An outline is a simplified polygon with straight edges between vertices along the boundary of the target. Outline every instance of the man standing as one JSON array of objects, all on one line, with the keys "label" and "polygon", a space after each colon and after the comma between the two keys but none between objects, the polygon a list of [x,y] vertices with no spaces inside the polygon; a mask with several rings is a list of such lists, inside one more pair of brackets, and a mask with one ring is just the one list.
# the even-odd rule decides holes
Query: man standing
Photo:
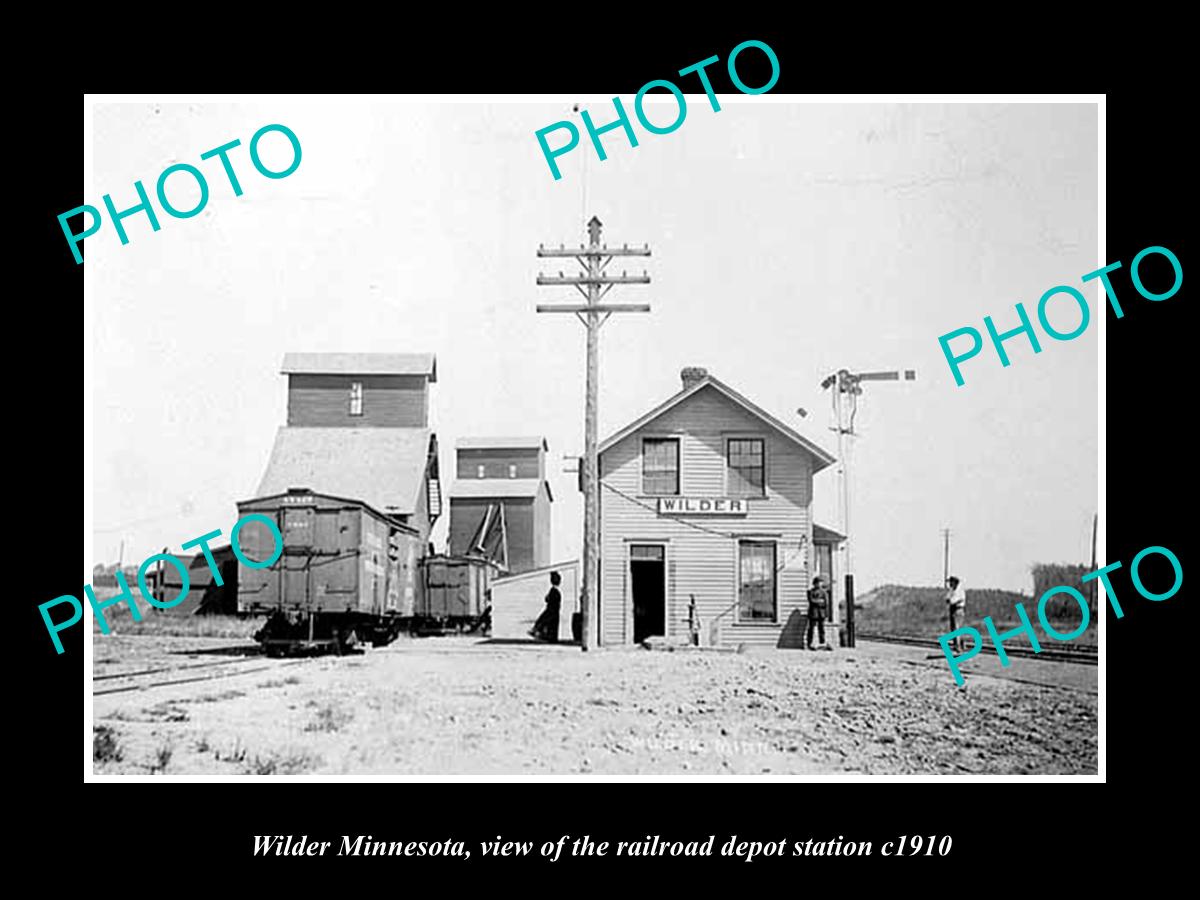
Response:
[{"label": "man standing", "polygon": [[[948,607],[950,633],[956,631],[964,620],[965,614],[966,591],[961,585],[960,580],[955,576],[951,576],[946,580],[949,590],[945,597]],[[955,654],[961,653],[961,640],[960,636],[955,636],[951,643]]]},{"label": "man standing", "polygon": [[826,642],[824,628],[824,622],[829,602],[829,595],[820,576],[816,576],[813,581],[813,586],[808,592],[808,622],[806,643],[809,650],[813,650],[813,636],[814,626],[818,628],[820,644],[825,647]]}]

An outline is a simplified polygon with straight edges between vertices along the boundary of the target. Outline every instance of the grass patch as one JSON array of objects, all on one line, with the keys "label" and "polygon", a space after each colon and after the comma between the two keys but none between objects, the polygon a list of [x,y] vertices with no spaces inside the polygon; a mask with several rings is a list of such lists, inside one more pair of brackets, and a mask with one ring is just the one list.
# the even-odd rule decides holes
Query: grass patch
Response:
[{"label": "grass patch", "polygon": [[300,678],[296,676],[290,676],[284,679],[273,679],[262,682],[257,685],[260,688],[273,688],[301,684]]},{"label": "grass patch", "polygon": [[245,762],[247,755],[247,750],[241,743],[240,739],[236,739],[230,751],[223,753],[220,749],[214,750],[214,756],[216,760],[229,762],[240,763]]},{"label": "grass patch", "polygon": [[163,744],[156,750],[154,760],[149,767],[150,774],[154,774],[160,772],[164,772],[168,766],[173,756],[173,746],[169,744]]},{"label": "grass patch", "polygon": [[148,716],[147,721],[156,722],[172,722],[179,723],[189,721],[190,717],[188,712],[173,702],[167,701],[142,711]]},{"label": "grass patch", "polygon": [[192,700],[180,700],[181,703],[193,702],[196,703],[210,703],[236,699],[246,695],[244,691],[230,690],[215,694],[208,694],[202,695]]},{"label": "grass patch", "polygon": [[[131,636],[211,637],[233,639],[248,639],[261,627],[262,621],[260,616],[174,614],[169,610],[159,610],[139,603],[143,616],[142,621],[134,621],[125,606],[112,607],[105,611],[110,633]],[[98,618],[93,617],[93,635],[101,635]],[[101,592],[97,591],[97,600],[102,599]]]},{"label": "grass patch", "polygon": [[124,752],[120,746],[115,730],[106,725],[94,726],[93,745],[93,755],[94,763],[119,762],[124,758]]},{"label": "grass patch", "polygon": [[262,776],[273,775],[289,775],[302,774],[313,769],[322,762],[321,758],[306,753],[274,754],[263,756],[256,756],[245,768],[245,773]]},{"label": "grass patch", "polygon": [[343,708],[329,705],[319,708],[312,722],[305,726],[304,730],[308,732],[334,732],[338,731],[353,719],[353,714]]}]

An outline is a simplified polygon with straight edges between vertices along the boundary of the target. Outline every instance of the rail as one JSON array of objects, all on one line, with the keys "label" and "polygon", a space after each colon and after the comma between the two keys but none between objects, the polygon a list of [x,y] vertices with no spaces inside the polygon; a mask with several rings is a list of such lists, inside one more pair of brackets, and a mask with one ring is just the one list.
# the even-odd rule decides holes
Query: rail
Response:
[{"label": "rail", "polygon": [[[1057,648],[1042,649],[1039,653],[1024,647],[1005,647],[1005,652],[1008,657],[1039,659],[1045,661],[1063,661],[1082,664],[1098,665],[1098,646],[1089,644],[1077,645],[1072,644]],[[871,633],[859,631],[856,637],[862,640],[885,643],[892,643],[935,648],[941,651],[941,646],[938,640],[921,636]],[[995,648],[985,643],[982,648],[982,652],[997,656]]]},{"label": "rail", "polygon": [[[124,673],[107,673],[93,677],[93,681],[106,680],[106,684],[93,688],[93,697],[122,692],[151,690],[158,688],[238,677],[245,675],[291,667],[309,661],[303,658],[284,661],[269,661],[260,654],[235,659],[180,666],[167,666]],[[166,675],[161,680],[148,680],[146,676]],[[194,674],[197,669],[210,670],[202,674]],[[112,685],[111,681],[116,681],[119,685]]]}]

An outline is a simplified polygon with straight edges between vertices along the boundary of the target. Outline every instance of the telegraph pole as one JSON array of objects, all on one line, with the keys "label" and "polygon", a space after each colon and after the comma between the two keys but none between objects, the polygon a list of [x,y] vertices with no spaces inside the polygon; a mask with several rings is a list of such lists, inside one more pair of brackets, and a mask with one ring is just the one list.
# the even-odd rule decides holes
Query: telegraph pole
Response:
[{"label": "telegraph pole", "polygon": [[[1095,513],[1093,518],[1092,541],[1091,564],[1091,571],[1096,571],[1098,567],[1097,558],[1097,542],[1098,520],[1098,513]],[[1090,599],[1094,608],[1098,597],[1096,583],[1096,579],[1089,583],[1090,591]]]},{"label": "telegraph pole", "polygon": [[649,304],[603,304],[599,301],[617,284],[649,284],[649,275],[605,275],[605,270],[614,257],[651,256],[649,247],[630,249],[627,244],[620,248],[610,248],[600,243],[602,224],[594,215],[587,223],[589,243],[586,247],[550,249],[540,246],[537,252],[539,258],[574,258],[584,271],[578,275],[537,276],[537,285],[572,285],[587,299],[585,304],[536,305],[537,313],[574,313],[587,328],[586,349],[585,451],[581,461],[585,498],[585,514],[583,544],[584,563],[581,596],[582,629],[581,644],[584,651],[598,647],[597,601],[599,578],[599,498],[597,429],[598,407],[598,341],[600,328],[614,312],[650,312]]},{"label": "telegraph pole", "polygon": [[950,532],[952,531],[948,528],[943,528],[942,533],[944,540],[944,567],[943,586],[947,583],[949,575]]},{"label": "telegraph pole", "polygon": [[[821,386],[824,390],[834,386],[833,402],[842,488],[842,526],[845,537],[844,548],[844,569],[847,637],[846,644],[851,648],[855,646],[854,602],[854,587],[851,555],[849,469],[844,436],[854,434],[853,427],[854,418],[857,408],[857,397],[862,394],[861,381],[900,381],[902,376],[901,371],[881,371],[861,373],[852,373],[845,369],[841,369],[822,380]],[[912,381],[917,377],[914,369],[903,370],[903,380]],[[849,411],[848,421],[844,416]]]}]

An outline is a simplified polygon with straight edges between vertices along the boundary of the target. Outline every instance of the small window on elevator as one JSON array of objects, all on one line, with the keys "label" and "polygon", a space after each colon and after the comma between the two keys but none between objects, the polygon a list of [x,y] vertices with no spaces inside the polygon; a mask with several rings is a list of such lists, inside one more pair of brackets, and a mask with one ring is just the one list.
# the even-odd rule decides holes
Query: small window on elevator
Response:
[{"label": "small window on elevator", "polygon": [[352,382],[350,388],[350,415],[355,416],[361,416],[363,413],[363,386],[361,382]]}]

